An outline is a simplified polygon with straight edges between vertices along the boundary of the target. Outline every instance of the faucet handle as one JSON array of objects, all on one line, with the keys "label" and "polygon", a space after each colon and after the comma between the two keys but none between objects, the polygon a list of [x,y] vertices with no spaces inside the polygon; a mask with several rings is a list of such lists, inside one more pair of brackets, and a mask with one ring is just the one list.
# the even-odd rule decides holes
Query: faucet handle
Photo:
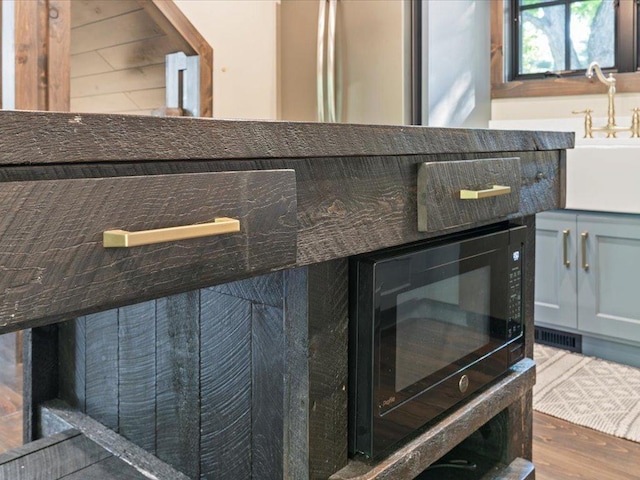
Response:
[{"label": "faucet handle", "polygon": [[631,131],[632,133],[631,138],[640,138],[640,108],[633,108],[632,113],[633,111],[632,120]]},{"label": "faucet handle", "polygon": [[593,138],[592,129],[592,117],[591,112],[594,111],[590,109],[586,109],[582,111],[572,111],[573,114],[584,114],[585,116],[584,127],[585,133],[583,138]]}]

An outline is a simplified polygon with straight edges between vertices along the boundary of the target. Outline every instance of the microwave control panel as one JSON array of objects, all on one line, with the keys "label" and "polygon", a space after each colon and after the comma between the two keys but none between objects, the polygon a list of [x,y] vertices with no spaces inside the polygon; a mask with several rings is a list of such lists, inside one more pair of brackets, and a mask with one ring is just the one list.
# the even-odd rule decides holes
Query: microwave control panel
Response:
[{"label": "microwave control panel", "polygon": [[522,272],[523,252],[522,248],[513,248],[510,252],[508,287],[508,313],[507,340],[518,338],[522,333]]}]

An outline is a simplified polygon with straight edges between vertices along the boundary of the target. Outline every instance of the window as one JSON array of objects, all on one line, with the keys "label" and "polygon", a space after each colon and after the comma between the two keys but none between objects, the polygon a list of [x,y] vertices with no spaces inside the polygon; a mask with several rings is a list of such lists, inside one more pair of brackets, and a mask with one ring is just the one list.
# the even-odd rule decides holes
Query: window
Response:
[{"label": "window", "polygon": [[616,67],[615,56],[615,12],[613,0],[561,0],[551,1],[529,0],[514,0],[514,66],[514,76],[583,70],[593,61],[597,61],[603,69]]},{"label": "window", "polygon": [[592,61],[597,61],[603,69],[611,69],[618,79],[618,91],[640,91],[640,83],[637,34],[638,6],[636,0],[492,0],[492,98],[526,96],[583,94],[600,92],[596,85],[584,77],[584,71]]}]

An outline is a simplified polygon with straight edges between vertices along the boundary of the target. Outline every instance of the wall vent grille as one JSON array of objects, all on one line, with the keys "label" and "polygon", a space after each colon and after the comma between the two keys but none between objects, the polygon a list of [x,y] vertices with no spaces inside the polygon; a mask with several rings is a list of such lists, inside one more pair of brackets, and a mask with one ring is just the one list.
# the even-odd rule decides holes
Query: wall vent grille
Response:
[{"label": "wall vent grille", "polygon": [[582,336],[580,335],[536,326],[534,330],[535,342],[559,348],[578,353],[582,353]]}]

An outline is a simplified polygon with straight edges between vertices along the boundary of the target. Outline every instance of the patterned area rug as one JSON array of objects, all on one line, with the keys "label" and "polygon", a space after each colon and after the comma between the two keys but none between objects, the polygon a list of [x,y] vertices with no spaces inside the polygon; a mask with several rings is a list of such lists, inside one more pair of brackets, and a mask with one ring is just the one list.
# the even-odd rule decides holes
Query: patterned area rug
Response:
[{"label": "patterned area rug", "polygon": [[534,388],[533,406],[534,410],[557,417],[570,422],[609,434],[640,443],[640,369],[581,355],[550,347],[536,344],[534,354],[537,365],[537,382]]}]

